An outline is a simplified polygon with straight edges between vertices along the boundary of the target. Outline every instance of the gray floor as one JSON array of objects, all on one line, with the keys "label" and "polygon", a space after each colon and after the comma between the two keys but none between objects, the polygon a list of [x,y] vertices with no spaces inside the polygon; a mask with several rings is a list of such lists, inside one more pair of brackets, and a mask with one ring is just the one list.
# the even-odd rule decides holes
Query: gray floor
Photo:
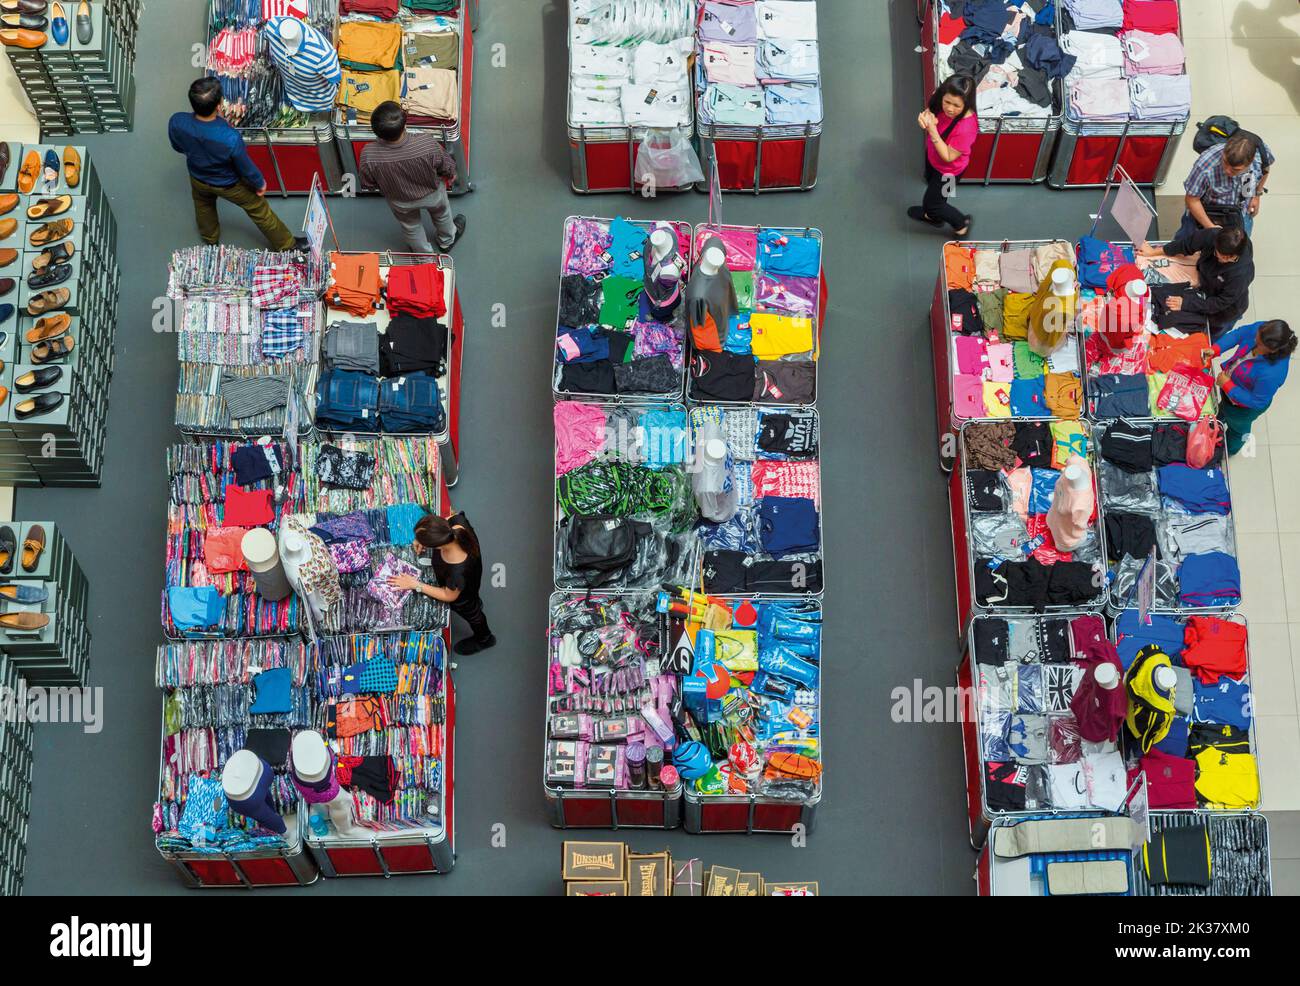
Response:
[{"label": "gray floor", "polygon": [[[951,548],[943,483],[935,465],[930,352],[925,326],[941,240],[906,221],[901,208],[919,199],[919,70],[913,0],[822,0],[820,11],[827,112],[819,188],[811,194],[725,198],[726,221],[822,227],[831,300],[822,368],[828,556],[825,711],[828,782],[815,833],[803,849],[775,837],[692,837],[682,833],[629,833],[631,844],[763,872],[771,879],[819,879],[825,893],[962,894],[973,892],[957,726],[891,723],[889,693],[896,685],[951,683],[955,660]],[[548,827],[538,777],[546,600],[549,590],[551,446],[548,375],[562,219],[572,213],[704,220],[708,199],[695,194],[650,201],[621,196],[586,199],[570,195],[563,120],[566,62],[563,0],[484,0],[475,85],[473,176],[479,191],[459,201],[471,230],[455,253],[467,323],[462,476],[453,498],[479,528],[488,561],[505,563],[508,585],[487,597],[500,647],[460,665],[457,774],[458,864],[449,877],[321,882],[302,894],[551,894],[557,891],[560,832]],[[94,586],[92,685],[104,688],[107,727],[93,738],[65,725],[39,727],[26,887],[31,894],[165,894],[182,888],[154,850],[147,821],[156,792],[159,703],[152,681],[163,558],[165,494],[162,454],[172,440],[175,342],[150,330],[151,305],[164,292],[169,251],[196,242],[182,161],[168,150],[164,127],[194,73],[188,42],[202,38],[202,3],[166,0],[142,24],[136,133],[88,140],[121,226],[123,292],[103,489],[19,493],[16,516],[61,524]],[[981,238],[1072,236],[1086,231],[1098,194],[1006,187],[962,191],[960,205],[976,213]],[[398,247],[397,229],[381,201],[333,201],[337,231],[347,249]],[[1275,826],[1279,883],[1300,884],[1300,825]],[[257,231],[227,210],[226,241],[256,246]],[[275,204],[291,225],[302,217],[301,200]],[[508,312],[504,329],[488,323],[496,304]],[[495,826],[504,826],[505,846],[492,848]]]}]

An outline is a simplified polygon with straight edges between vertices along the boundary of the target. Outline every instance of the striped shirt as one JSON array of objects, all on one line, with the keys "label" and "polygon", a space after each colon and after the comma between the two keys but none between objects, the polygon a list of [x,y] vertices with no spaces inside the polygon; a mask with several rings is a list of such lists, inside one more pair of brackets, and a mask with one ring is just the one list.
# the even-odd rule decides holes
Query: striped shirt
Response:
[{"label": "striped shirt", "polygon": [[1272,164],[1273,157],[1267,146],[1261,140],[1260,147],[1247,170],[1239,175],[1229,176],[1223,166],[1224,144],[1217,145],[1202,152],[1194,163],[1185,182],[1185,191],[1187,195],[1199,198],[1204,206],[1222,209],[1239,208],[1244,212],[1251,198],[1255,196],[1264,171]]},{"label": "striped shirt", "polygon": [[389,202],[416,203],[446,187],[446,182],[455,180],[456,164],[433,134],[408,131],[399,142],[393,143],[377,140],[367,145],[362,151],[360,165],[362,183],[367,187],[378,187]]},{"label": "striped shirt", "polygon": [[[329,110],[333,104],[342,74],[337,54],[330,42],[316,29],[296,18],[276,17],[267,21],[264,30],[270,56],[282,76],[285,99],[296,109],[306,112],[317,112]],[[303,33],[302,42],[296,50],[291,50],[280,37],[279,26],[287,20],[292,20],[300,26]]]}]

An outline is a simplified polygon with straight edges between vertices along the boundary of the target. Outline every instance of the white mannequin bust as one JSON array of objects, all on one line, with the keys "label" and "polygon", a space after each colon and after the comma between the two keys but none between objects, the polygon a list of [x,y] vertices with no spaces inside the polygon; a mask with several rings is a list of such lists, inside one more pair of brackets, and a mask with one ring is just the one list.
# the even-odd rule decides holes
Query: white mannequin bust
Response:
[{"label": "white mannequin bust", "polygon": [[[316,731],[302,731],[295,736],[292,743],[292,768],[295,776],[305,784],[319,783],[327,776],[332,764],[332,755],[323,737]],[[331,822],[339,836],[347,838],[362,837],[365,833],[356,824],[353,801],[350,795],[340,789],[338,796],[323,805]]]},{"label": "white mannequin bust", "polygon": [[301,25],[297,18],[291,17],[284,17],[277,28],[277,34],[291,53],[297,53],[303,43],[304,33]]},{"label": "white mannequin bust", "polygon": [[667,229],[659,227],[649,236],[653,259],[658,262],[666,258],[672,251],[675,241],[674,235]]},{"label": "white mannequin bust", "polygon": [[1058,268],[1051,273],[1051,288],[1052,294],[1058,297],[1069,297],[1076,293],[1074,277],[1068,269]]},{"label": "white mannequin bust", "polygon": [[710,277],[719,273],[724,266],[726,257],[724,251],[715,246],[705,250],[701,257],[699,264],[699,272]]},{"label": "white mannequin bust", "polygon": [[1119,673],[1113,664],[1108,663],[1104,663],[1097,666],[1094,670],[1094,678],[1097,684],[1104,689],[1111,690],[1115,688],[1119,683]]},{"label": "white mannequin bust", "polygon": [[1148,287],[1144,281],[1140,280],[1132,280],[1125,287],[1125,291],[1130,298],[1134,300],[1142,300],[1148,293]]},{"label": "white mannequin bust", "polygon": [[230,757],[222,773],[222,785],[227,798],[232,801],[245,801],[251,797],[261,779],[264,770],[261,759],[250,750],[239,750]]},{"label": "white mannequin bust", "polygon": [[311,550],[305,536],[298,531],[282,528],[280,539],[280,549],[281,559],[287,578],[296,593],[310,605],[313,614],[318,620],[323,616],[327,608],[318,592],[306,592],[303,587],[299,568],[310,560]]},{"label": "white mannequin bust", "polygon": [[1161,666],[1156,668],[1153,676],[1154,684],[1164,692],[1172,694],[1176,685],[1177,679],[1176,674],[1171,667],[1165,666]]},{"label": "white mannequin bust", "polygon": [[1087,487],[1089,480],[1087,472],[1077,464],[1069,465],[1063,470],[1063,474],[1073,489],[1080,490]]}]

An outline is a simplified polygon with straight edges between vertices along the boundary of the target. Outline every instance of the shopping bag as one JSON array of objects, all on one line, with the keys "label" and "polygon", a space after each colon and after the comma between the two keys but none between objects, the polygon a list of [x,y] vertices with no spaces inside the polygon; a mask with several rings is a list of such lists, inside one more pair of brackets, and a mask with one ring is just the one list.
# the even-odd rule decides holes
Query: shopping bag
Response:
[{"label": "shopping bag", "polygon": [[704,181],[703,173],[697,154],[685,129],[681,128],[647,130],[638,151],[635,163],[635,176],[638,184],[665,189],[682,187]]}]

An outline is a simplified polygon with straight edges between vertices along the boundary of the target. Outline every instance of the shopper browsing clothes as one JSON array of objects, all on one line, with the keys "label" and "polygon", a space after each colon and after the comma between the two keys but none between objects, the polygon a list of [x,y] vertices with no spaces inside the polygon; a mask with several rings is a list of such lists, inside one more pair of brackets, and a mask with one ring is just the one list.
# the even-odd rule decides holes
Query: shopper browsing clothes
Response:
[{"label": "shopper browsing clothes", "polygon": [[1254,423],[1269,407],[1278,390],[1287,379],[1290,359],[1297,347],[1297,335],[1284,320],[1271,320],[1238,327],[1224,334],[1213,348],[1216,356],[1232,353],[1230,357],[1222,361],[1217,380],[1222,395],[1218,417],[1227,430],[1226,443],[1229,454],[1236,455],[1244,445]]},{"label": "shopper browsing clothes", "polygon": [[175,113],[168,124],[169,140],[173,149],[186,157],[197,224],[204,243],[213,244],[220,242],[221,228],[216,201],[222,199],[242,208],[264,234],[273,250],[283,252],[306,246],[305,238],[297,238],[271,208],[265,198],[266,180],[248,155],[243,138],[236,129],[217,115],[223,98],[221,84],[215,77],[203,77],[190,84],[188,96],[193,113]]},{"label": "shopper browsing clothes", "polygon": [[470,626],[473,636],[456,644],[453,649],[458,655],[467,656],[495,646],[496,640],[489,627],[480,593],[483,570],[479,541],[463,512],[446,519],[432,515],[425,516],[416,524],[414,546],[417,555],[430,558],[437,585],[425,584],[412,575],[395,575],[389,581],[393,587],[404,590],[417,591],[445,603]]},{"label": "shopper browsing clothes", "polygon": [[946,80],[931,97],[926,108],[918,115],[917,124],[926,134],[925,178],[927,186],[922,205],[907,209],[908,217],[937,228],[947,223],[957,237],[969,234],[972,217],[955,208],[949,201],[949,194],[969,164],[971,150],[978,135],[979,127],[974,105],[976,90],[974,80],[967,76],[955,75]]},{"label": "shopper browsing clothes", "polygon": [[1201,228],[1240,226],[1249,234],[1253,232],[1254,217],[1260,212],[1261,200],[1274,158],[1267,145],[1255,135],[1244,131],[1238,131],[1221,144],[1213,146],[1201,153],[1193,164],[1185,181],[1185,209],[1178,235],[1184,237]]},{"label": "shopper browsing clothes", "polygon": [[1197,229],[1190,236],[1176,238],[1159,247],[1144,242],[1138,249],[1138,255],[1153,258],[1195,255],[1199,286],[1194,288],[1187,284],[1156,285],[1150,290],[1159,328],[1202,332],[1208,327],[1212,340],[1216,341],[1240,319],[1249,307],[1249,288],[1255,277],[1252,243],[1242,227]]},{"label": "shopper browsing clothes", "polygon": [[371,127],[378,139],[363,149],[360,161],[361,180],[365,185],[379,188],[406,236],[408,247],[415,253],[429,254],[435,252],[423,226],[423,212],[428,211],[433,221],[439,250],[448,251],[464,232],[467,223],[463,215],[452,216],[447,189],[457,176],[455,163],[433,134],[411,133],[406,130],[406,113],[397,102],[387,101],[378,105],[371,116]]}]

